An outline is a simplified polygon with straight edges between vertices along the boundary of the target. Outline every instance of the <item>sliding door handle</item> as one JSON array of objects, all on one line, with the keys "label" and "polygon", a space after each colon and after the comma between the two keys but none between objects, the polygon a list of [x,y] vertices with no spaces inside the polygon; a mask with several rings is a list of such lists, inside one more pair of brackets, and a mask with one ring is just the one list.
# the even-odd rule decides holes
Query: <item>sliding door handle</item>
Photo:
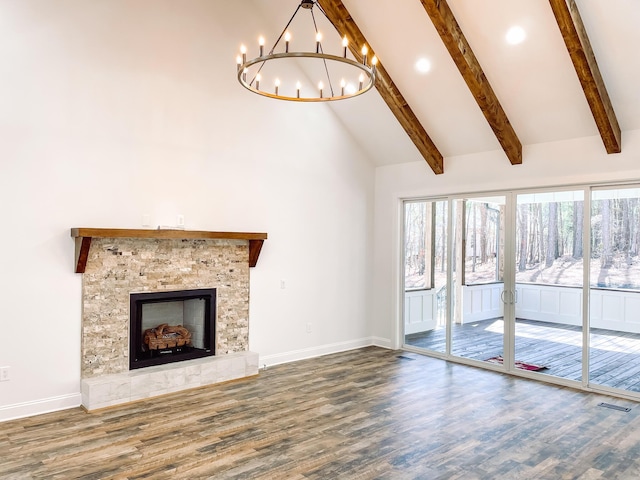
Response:
[{"label": "sliding door handle", "polygon": [[[517,291],[516,289],[515,294],[513,290],[503,290],[501,293],[500,298],[503,304],[508,304],[512,305],[517,302]],[[508,301],[506,300],[507,296],[508,293]]]}]

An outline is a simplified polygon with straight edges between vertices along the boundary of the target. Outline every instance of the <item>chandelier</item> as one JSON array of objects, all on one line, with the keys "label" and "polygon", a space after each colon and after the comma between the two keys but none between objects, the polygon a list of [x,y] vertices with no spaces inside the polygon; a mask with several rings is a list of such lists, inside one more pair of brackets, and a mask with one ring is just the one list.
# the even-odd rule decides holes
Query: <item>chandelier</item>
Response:
[{"label": "chandelier", "polygon": [[[242,86],[252,92],[266,97],[283,100],[303,102],[315,102],[341,100],[358,96],[370,90],[375,83],[377,58],[373,56],[368,64],[368,47],[364,44],[361,49],[362,61],[347,57],[349,42],[346,36],[342,39],[342,51],[337,55],[324,52],[322,42],[323,37],[319,31],[314,12],[314,6],[322,13],[329,23],[332,23],[316,0],[302,0],[270,50],[265,55],[265,39],[261,36],[258,41],[258,56],[252,59],[247,59],[247,49],[243,44],[236,59],[238,80]],[[301,8],[310,11],[315,36],[310,36],[316,43],[308,42],[307,49],[298,49],[304,42],[300,40],[296,41],[288,30]],[[301,81],[281,81],[280,77],[291,76],[295,72],[299,75],[301,66],[307,78],[314,78],[317,82],[316,86],[303,85]],[[297,63],[293,69],[291,65],[286,66],[286,60],[293,60]]]}]

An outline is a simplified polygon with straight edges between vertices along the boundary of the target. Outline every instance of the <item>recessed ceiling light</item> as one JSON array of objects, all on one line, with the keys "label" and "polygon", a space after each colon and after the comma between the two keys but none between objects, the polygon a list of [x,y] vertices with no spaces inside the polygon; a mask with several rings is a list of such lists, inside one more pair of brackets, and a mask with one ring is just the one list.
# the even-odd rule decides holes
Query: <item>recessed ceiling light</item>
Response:
[{"label": "recessed ceiling light", "polygon": [[507,32],[505,37],[507,42],[512,45],[516,45],[523,42],[526,37],[526,33],[522,27],[518,26],[512,26]]},{"label": "recessed ceiling light", "polygon": [[429,60],[425,58],[421,58],[416,62],[415,67],[416,70],[421,73],[425,73],[429,72],[431,68],[431,64]]}]

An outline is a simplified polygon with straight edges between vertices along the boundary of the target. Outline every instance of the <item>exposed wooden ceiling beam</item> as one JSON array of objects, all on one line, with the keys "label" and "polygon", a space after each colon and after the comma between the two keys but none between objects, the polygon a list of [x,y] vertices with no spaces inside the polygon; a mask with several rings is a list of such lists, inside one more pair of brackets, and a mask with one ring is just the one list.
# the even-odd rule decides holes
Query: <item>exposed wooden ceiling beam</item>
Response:
[{"label": "exposed wooden ceiling beam", "polygon": [[506,154],[511,164],[522,164],[522,145],[482,69],[453,14],[446,0],[420,0],[448,51],[463,77],[480,108]]},{"label": "exposed wooden ceiling beam", "polygon": [[621,152],[621,131],[612,105],[588,38],[587,33],[574,0],[549,0],[552,9],[587,100],[608,154]]},{"label": "exposed wooden ceiling beam", "polygon": [[[444,173],[443,157],[406,101],[380,61],[377,65],[375,86],[381,96],[436,175]],[[341,36],[347,36],[350,50],[358,62],[362,60],[360,48],[366,43],[371,49],[371,45],[366,39],[344,5],[341,0],[317,0],[319,4],[335,27]]]}]

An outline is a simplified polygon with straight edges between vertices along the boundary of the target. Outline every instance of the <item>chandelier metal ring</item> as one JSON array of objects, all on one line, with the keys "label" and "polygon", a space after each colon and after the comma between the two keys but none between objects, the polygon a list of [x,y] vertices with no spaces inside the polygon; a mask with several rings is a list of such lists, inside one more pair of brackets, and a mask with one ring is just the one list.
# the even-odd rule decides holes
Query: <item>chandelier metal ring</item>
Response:
[{"label": "chandelier metal ring", "polygon": [[[375,85],[375,69],[361,63],[352,59],[330,54],[323,53],[303,52],[288,52],[286,53],[276,53],[259,57],[249,60],[238,66],[237,73],[238,81],[247,89],[252,92],[266,97],[284,100],[303,102],[316,102],[340,100],[357,96],[367,92]],[[255,77],[250,81],[247,80],[246,74],[246,70],[250,67],[257,64],[280,59],[287,59],[292,58],[314,58],[343,63],[357,68],[363,72],[366,76],[366,80],[358,90],[345,94],[344,88],[340,91],[340,95],[334,95],[319,97],[297,97],[283,95],[276,93],[271,93],[265,90],[254,87]]]}]

